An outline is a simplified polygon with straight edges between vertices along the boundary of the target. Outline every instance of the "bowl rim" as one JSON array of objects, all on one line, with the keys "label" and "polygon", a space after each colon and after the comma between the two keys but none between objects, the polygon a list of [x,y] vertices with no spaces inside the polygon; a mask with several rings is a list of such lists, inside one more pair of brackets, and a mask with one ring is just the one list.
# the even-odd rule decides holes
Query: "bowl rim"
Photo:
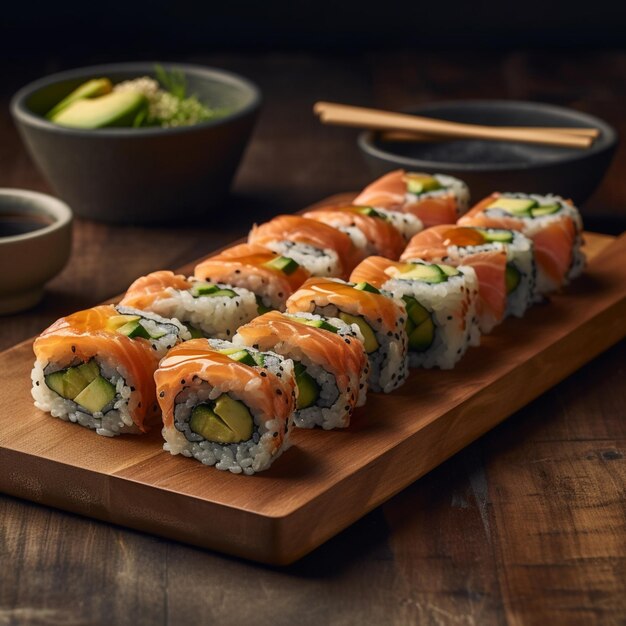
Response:
[{"label": "bowl rim", "polygon": [[[262,99],[260,88],[252,81],[238,74],[218,68],[203,65],[171,62],[147,61],[137,61],[86,66],[54,73],[31,82],[19,89],[11,98],[10,109],[14,119],[26,125],[50,132],[81,137],[119,138],[126,137],[149,137],[190,133],[199,130],[225,124],[249,115],[261,107]],[[35,93],[40,90],[61,81],[73,79],[88,78],[98,74],[122,72],[136,73],[138,78],[142,73],[152,73],[157,64],[169,70],[176,69],[188,74],[196,75],[239,87],[251,94],[250,102],[243,107],[222,117],[187,126],[172,127],[80,129],[56,124],[29,110],[25,101]]]},{"label": "bowl rim", "polygon": [[53,222],[49,225],[26,233],[4,237],[0,237],[0,246],[7,244],[31,240],[47,236],[70,225],[73,218],[73,214],[69,206],[61,200],[48,194],[34,191],[16,188],[0,188],[0,197],[7,198],[18,198],[27,199],[29,206],[34,208],[39,212],[53,218]]},{"label": "bowl rim", "polygon": [[485,106],[496,108],[523,110],[545,111],[559,114],[562,118],[584,123],[598,128],[601,132],[600,137],[587,149],[571,150],[572,154],[564,154],[549,162],[503,163],[479,164],[449,161],[437,161],[407,157],[378,147],[374,140],[377,131],[367,130],[359,132],[357,143],[361,151],[376,158],[399,167],[451,170],[462,172],[482,172],[544,168],[587,159],[591,156],[614,148],[618,140],[618,134],[615,128],[603,120],[591,114],[574,109],[548,103],[520,100],[484,99],[464,99],[427,102],[403,108],[402,112],[418,114],[428,109],[449,107],[461,109],[473,106]]}]

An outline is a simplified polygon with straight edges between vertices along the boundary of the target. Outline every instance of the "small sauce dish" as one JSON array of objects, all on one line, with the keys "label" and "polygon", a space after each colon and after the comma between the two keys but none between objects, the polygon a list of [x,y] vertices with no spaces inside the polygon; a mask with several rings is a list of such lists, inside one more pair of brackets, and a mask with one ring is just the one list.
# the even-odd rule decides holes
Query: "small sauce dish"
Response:
[{"label": "small sauce dish", "polygon": [[62,270],[68,261],[71,251],[72,212],[65,203],[49,195],[20,189],[0,189],[0,315],[12,314],[35,306],[42,298],[45,284]]}]

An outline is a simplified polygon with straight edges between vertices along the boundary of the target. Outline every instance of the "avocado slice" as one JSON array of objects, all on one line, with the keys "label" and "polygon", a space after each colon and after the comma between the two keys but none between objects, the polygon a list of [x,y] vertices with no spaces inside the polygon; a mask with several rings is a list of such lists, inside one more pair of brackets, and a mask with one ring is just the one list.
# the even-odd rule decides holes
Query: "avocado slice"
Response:
[{"label": "avocado slice", "polygon": [[106,325],[107,329],[115,331],[130,322],[140,320],[140,316],[136,315],[114,315],[107,320]]},{"label": "avocado slice", "polygon": [[83,389],[74,399],[75,402],[86,409],[93,414],[100,411],[115,398],[116,392],[115,386],[101,376],[98,376]]},{"label": "avocado slice", "polygon": [[330,332],[337,333],[339,329],[322,319],[310,319],[287,315],[287,317],[298,323],[312,327],[318,328],[324,330],[326,330]]},{"label": "avocado slice", "polygon": [[65,97],[46,114],[46,119],[52,119],[62,111],[75,101],[87,98],[91,98],[112,92],[112,82],[107,78],[99,78],[90,80],[82,84]]},{"label": "avocado slice", "polygon": [[63,126],[84,129],[93,129],[107,127],[132,127],[136,116],[148,106],[147,98],[142,94],[134,91],[122,92],[117,91],[94,98],[76,100],[51,117],[51,121]]},{"label": "avocado slice", "polygon": [[269,312],[273,310],[273,309],[264,305],[262,300],[260,296],[256,296],[257,307],[257,311],[259,315],[262,315]]},{"label": "avocado slice", "polygon": [[481,233],[483,234],[485,238],[488,242],[492,242],[511,243],[514,238],[513,232],[509,230],[501,229],[481,229]]},{"label": "avocado slice", "polygon": [[441,189],[441,185],[435,177],[426,174],[414,173],[410,172],[406,174],[404,181],[407,183],[407,192],[417,195],[424,193]]},{"label": "avocado slice", "polygon": [[215,400],[214,412],[226,425],[232,432],[234,437],[233,442],[245,441],[251,438],[253,430],[253,419],[248,409],[243,402],[233,399],[228,394],[223,394]]},{"label": "avocado slice", "polygon": [[95,360],[91,360],[76,367],[77,370],[88,383],[92,382],[96,377],[100,375],[100,369]]},{"label": "avocado slice", "polygon": [[358,283],[354,285],[354,289],[360,290],[373,293],[380,294],[380,290],[375,287],[369,283],[364,281]]},{"label": "avocado slice", "polygon": [[191,430],[195,433],[200,435],[209,441],[220,443],[236,443],[235,435],[231,429],[217,416],[208,404],[200,404],[193,409],[189,424]]},{"label": "avocado slice", "polygon": [[450,265],[444,264],[437,264],[440,270],[448,277],[456,276],[460,274],[459,270],[457,268]]},{"label": "avocado slice", "polygon": [[268,261],[264,263],[264,266],[268,267],[268,268],[281,271],[286,274],[289,275],[296,271],[299,267],[298,263],[289,257],[279,256]]},{"label": "avocado slice", "polygon": [[296,362],[294,368],[294,372],[298,389],[298,395],[296,407],[298,410],[306,408],[313,405],[318,400],[320,390],[318,385],[311,375],[307,372],[305,367],[300,362]]},{"label": "avocado slice", "polygon": [[396,278],[403,280],[420,280],[425,282],[434,284],[447,281],[447,275],[441,270],[439,266],[435,264],[429,265],[418,263],[412,265],[411,268],[398,274]]},{"label": "avocado slice", "polygon": [[209,294],[206,294],[210,297],[226,297],[233,298],[237,296],[237,294],[235,291],[225,288],[227,289],[219,289]]},{"label": "avocado slice", "polygon": [[[431,316],[427,309],[414,298],[410,296],[403,296],[403,299],[406,305],[408,319],[417,327],[431,317]],[[408,327],[406,332],[409,332]]]},{"label": "avocado slice", "polygon": [[531,209],[531,213],[532,217],[541,217],[541,216],[553,214],[559,211],[561,207],[557,204],[541,206]]},{"label": "avocado slice", "polygon": [[44,379],[47,386],[59,395],[64,398],[72,400],[88,385],[87,381],[77,372],[75,368],[69,368],[66,370],[62,370],[45,376]]},{"label": "avocado slice", "polygon": [[420,352],[427,350],[431,346],[434,339],[434,324],[431,318],[429,318],[417,326],[409,335],[409,350]]},{"label": "avocado slice", "polygon": [[501,209],[513,215],[523,217],[530,216],[531,212],[531,209],[537,206],[537,202],[531,199],[499,197],[485,208],[488,209]]},{"label": "avocado slice", "polygon": [[512,263],[508,263],[506,267],[505,274],[506,291],[507,295],[513,292],[518,286],[521,280],[521,275],[519,271]]},{"label": "avocado slice", "polygon": [[374,330],[372,328],[365,320],[362,316],[355,316],[342,312],[339,313],[339,318],[350,325],[355,324],[359,327],[364,339],[364,346],[366,353],[370,354],[376,351],[379,347],[379,343],[376,338]]}]

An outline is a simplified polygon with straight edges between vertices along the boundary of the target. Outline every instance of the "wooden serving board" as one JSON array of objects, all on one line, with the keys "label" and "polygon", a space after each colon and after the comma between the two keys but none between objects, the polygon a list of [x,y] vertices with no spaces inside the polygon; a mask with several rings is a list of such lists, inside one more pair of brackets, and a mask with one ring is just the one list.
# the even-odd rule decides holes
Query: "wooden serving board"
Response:
[{"label": "wooden serving board", "polygon": [[0,491],[25,499],[200,546],[267,563],[288,564],[302,557],[512,414],[626,335],[626,235],[617,238],[587,233],[586,249],[590,262],[584,276],[549,304],[533,307],[523,319],[509,319],[468,353],[453,371],[417,370],[403,387],[390,395],[371,394],[365,407],[355,412],[351,428],[341,431],[296,431],[293,446],[269,471],[250,477],[217,471],[192,460],[162,452],[159,431],[143,437],[128,436],[109,439],[51,417],[34,408],[30,394],[30,371],[33,359],[31,340],[0,354]]}]

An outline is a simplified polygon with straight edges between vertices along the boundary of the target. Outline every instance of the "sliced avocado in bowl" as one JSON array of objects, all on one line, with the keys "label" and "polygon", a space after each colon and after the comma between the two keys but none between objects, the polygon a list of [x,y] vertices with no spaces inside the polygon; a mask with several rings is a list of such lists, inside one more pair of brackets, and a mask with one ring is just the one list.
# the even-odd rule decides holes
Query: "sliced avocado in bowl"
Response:
[{"label": "sliced avocado in bowl", "polygon": [[113,88],[111,81],[107,78],[99,78],[90,80],[82,84],[74,90],[57,104],[46,114],[46,118],[54,121],[54,118],[70,105],[76,101],[88,98],[92,98],[110,93]]}]

